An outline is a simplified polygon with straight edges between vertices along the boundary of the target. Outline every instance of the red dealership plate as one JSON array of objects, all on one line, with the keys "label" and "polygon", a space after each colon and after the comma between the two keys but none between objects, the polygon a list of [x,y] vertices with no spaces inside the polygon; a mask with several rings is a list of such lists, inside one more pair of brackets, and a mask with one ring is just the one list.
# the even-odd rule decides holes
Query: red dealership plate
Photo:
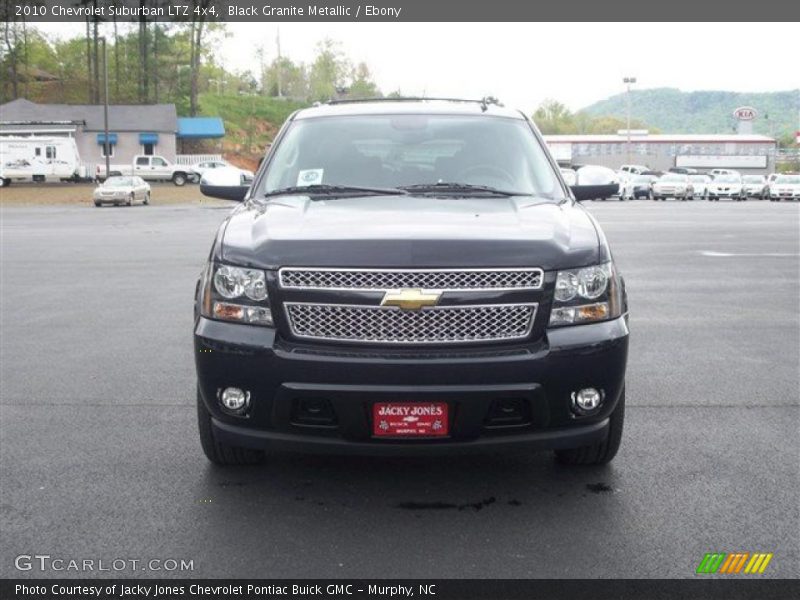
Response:
[{"label": "red dealership plate", "polygon": [[377,437],[437,437],[449,435],[448,404],[441,402],[382,402],[373,404],[373,435]]}]

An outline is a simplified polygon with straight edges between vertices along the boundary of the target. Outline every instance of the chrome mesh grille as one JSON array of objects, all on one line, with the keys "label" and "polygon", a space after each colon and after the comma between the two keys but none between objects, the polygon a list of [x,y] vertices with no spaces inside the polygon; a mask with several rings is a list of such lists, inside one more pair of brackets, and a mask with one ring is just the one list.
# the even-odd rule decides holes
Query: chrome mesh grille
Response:
[{"label": "chrome mesh grille", "polygon": [[323,340],[402,344],[433,344],[478,342],[520,339],[529,336],[536,310],[536,304],[499,304],[427,307],[417,311],[408,311],[393,307],[382,307],[362,305],[300,303],[286,302],[285,307],[292,332],[296,337]]},{"label": "chrome mesh grille", "polygon": [[536,268],[514,269],[442,269],[393,270],[283,268],[279,272],[279,280],[281,288],[296,289],[316,289],[382,291],[406,288],[417,288],[429,290],[450,290],[454,291],[536,289],[541,288],[543,280],[543,270]]}]

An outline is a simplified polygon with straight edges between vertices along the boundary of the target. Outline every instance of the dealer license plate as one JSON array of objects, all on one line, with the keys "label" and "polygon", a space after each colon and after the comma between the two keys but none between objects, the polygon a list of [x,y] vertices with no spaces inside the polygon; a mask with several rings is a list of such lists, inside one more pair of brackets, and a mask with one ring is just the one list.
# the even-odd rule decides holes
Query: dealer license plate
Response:
[{"label": "dealer license plate", "polygon": [[434,437],[445,436],[449,435],[448,404],[441,402],[390,402],[373,404],[373,436],[378,437]]}]

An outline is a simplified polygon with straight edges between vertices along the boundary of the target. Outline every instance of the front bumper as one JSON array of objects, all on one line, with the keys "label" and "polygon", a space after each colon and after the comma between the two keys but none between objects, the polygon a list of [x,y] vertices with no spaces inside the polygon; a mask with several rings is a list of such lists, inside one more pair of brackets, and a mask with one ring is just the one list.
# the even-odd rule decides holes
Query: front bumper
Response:
[{"label": "front bumper", "polygon": [[[431,349],[357,348],[341,346],[301,345],[279,339],[274,329],[214,321],[200,317],[196,323],[194,339],[200,396],[211,415],[216,439],[235,446],[331,453],[384,454],[430,454],[515,448],[574,448],[603,440],[607,434],[608,420],[623,390],[628,346],[627,317],[606,322],[549,330],[545,339],[527,345]],[[406,439],[377,439],[372,437],[371,404],[385,402],[448,402],[450,435],[444,438]],[[295,422],[296,403],[309,398],[327,400],[335,414],[335,426],[315,427]],[[495,426],[488,420],[494,401],[513,398],[527,406],[526,422],[508,426]],[[251,409],[245,418],[224,413],[217,399],[219,391],[232,385],[251,392]],[[596,387],[606,396],[598,413],[578,418],[570,410],[570,394],[584,387]]]}]

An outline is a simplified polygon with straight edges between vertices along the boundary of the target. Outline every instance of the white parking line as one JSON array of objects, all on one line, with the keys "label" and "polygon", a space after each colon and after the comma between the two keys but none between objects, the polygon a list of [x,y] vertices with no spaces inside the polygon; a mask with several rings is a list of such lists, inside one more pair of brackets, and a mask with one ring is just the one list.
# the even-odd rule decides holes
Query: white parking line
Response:
[{"label": "white parking line", "polygon": [[798,257],[800,254],[796,253],[731,253],[711,251],[701,251],[700,254],[704,256],[713,257]]}]

